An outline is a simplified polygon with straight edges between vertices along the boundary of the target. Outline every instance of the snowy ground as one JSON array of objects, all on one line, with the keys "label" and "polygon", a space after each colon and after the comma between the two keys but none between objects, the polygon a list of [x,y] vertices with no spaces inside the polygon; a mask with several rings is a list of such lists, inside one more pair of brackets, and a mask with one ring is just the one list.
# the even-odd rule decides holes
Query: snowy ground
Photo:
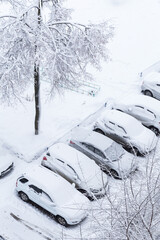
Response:
[{"label": "snowy ground", "polygon": [[[60,97],[56,95],[52,102],[47,99],[46,85],[44,83],[41,89],[45,90],[41,94],[42,98],[41,131],[39,136],[34,136],[33,122],[34,120],[34,106],[32,88],[26,94],[22,104],[10,107],[0,105],[0,139],[14,152],[18,153],[22,159],[14,157],[15,163],[15,170],[7,176],[0,180],[0,234],[8,239],[17,240],[23,240],[34,239],[38,240],[45,239],[75,239],[80,238],[85,239],[96,236],[96,231],[95,222],[90,212],[89,216],[81,225],[65,229],[58,224],[53,220],[49,216],[33,206],[22,202],[16,195],[14,190],[16,179],[26,168],[39,163],[40,159],[32,161],[35,155],[39,153],[52,144],[91,114],[101,108],[108,99],[114,99],[117,101],[124,96],[128,96],[132,93],[140,92],[140,81],[137,74],[150,65],[160,60],[160,50],[159,46],[160,40],[160,29],[158,24],[160,21],[160,0],[111,0],[67,0],[66,5],[76,10],[73,14],[73,18],[77,21],[87,21],[96,22],[111,18],[114,25],[116,26],[115,37],[110,46],[112,61],[108,63],[102,63],[102,71],[98,72],[92,69],[96,81],[101,87],[99,94],[95,97],[78,94],[70,91],[66,91],[65,95]],[[121,186],[121,181],[111,180],[111,188],[115,193]],[[99,203],[92,203],[94,210],[97,204],[107,204],[103,198]],[[141,159],[140,170],[145,166],[145,159]],[[135,174],[140,178],[141,172]],[[95,209],[94,214],[99,216]]]}]

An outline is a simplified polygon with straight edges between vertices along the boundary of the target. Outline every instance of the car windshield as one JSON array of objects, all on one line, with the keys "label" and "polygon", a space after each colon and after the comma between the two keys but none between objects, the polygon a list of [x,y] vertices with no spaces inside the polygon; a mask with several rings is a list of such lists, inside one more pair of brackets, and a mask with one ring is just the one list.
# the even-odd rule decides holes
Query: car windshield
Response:
[{"label": "car windshield", "polygon": [[113,142],[112,145],[111,145],[105,150],[105,154],[108,159],[112,161],[115,161],[121,158],[124,153],[124,151],[123,147],[119,144],[115,142]]}]

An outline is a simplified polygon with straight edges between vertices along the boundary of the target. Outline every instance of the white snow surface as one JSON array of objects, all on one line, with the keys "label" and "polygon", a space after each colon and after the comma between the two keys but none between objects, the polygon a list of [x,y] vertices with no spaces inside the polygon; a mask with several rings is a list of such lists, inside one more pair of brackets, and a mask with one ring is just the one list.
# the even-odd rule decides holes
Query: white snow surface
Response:
[{"label": "white snow surface", "polygon": [[[16,196],[15,187],[17,177],[25,172],[26,168],[34,166],[40,160],[32,161],[35,155],[51,145],[90,114],[94,113],[97,110],[109,99],[113,99],[117,101],[134,93],[140,93],[140,87],[141,83],[138,76],[139,72],[156,62],[159,61],[160,51],[159,45],[160,41],[160,30],[159,26],[160,18],[160,0],[98,0],[67,0],[66,5],[74,9],[73,18],[75,21],[88,22],[100,22],[110,18],[116,28],[114,40],[109,44],[109,48],[112,59],[109,63],[102,63],[102,68],[100,72],[91,69],[96,81],[101,87],[99,94],[95,97],[88,96],[69,91],[66,91],[64,96],[55,96],[54,101],[49,101],[47,97],[46,91],[47,86],[42,83],[41,94],[42,98],[41,109],[41,128],[39,136],[34,136],[34,112],[33,91],[32,87],[26,94],[22,104],[12,106],[0,105],[0,138],[3,144],[7,146],[11,153],[17,153],[20,159],[12,155],[15,162],[15,170],[0,180],[0,234],[7,239],[18,240],[23,240],[34,239],[38,240],[45,239],[69,239],[95,237],[98,231],[92,217],[93,212],[81,225],[66,229],[61,226],[46,214],[32,205],[23,202]],[[113,193],[119,194],[121,183],[115,180],[111,181]],[[92,202],[93,210],[102,203]],[[146,159],[142,159],[140,168],[142,171]],[[6,14],[4,5],[1,5],[0,11]],[[17,216],[24,221],[17,220],[12,216]],[[95,216],[99,216],[97,211],[95,211]],[[102,201],[105,206],[105,204],[104,198]]]}]

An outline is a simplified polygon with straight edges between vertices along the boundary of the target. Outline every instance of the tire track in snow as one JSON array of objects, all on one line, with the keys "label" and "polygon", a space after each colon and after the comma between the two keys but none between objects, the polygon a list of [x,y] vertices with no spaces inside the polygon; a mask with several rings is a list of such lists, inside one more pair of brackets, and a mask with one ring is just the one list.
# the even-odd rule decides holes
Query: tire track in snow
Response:
[{"label": "tire track in snow", "polygon": [[45,239],[47,240],[51,240],[55,239],[55,237],[49,233],[45,231],[43,231],[45,230],[41,228],[36,225],[33,224],[25,220],[24,220],[13,213],[9,213],[11,214],[9,215],[17,221],[21,223],[30,230],[35,232],[36,233],[40,235]]}]

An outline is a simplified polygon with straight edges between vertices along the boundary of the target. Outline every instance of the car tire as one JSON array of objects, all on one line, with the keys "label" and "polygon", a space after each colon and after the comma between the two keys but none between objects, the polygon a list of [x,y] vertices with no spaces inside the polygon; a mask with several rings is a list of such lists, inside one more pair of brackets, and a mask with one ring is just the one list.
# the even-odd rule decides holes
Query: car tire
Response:
[{"label": "car tire", "polygon": [[58,215],[56,217],[56,221],[63,226],[67,227],[68,225],[65,219],[62,217]]},{"label": "car tire", "polygon": [[153,97],[153,95],[151,91],[149,90],[145,90],[144,92],[144,96],[145,95],[152,97]]},{"label": "car tire", "polygon": [[131,153],[137,156],[139,154],[139,150],[135,147],[132,147],[131,149]]},{"label": "car tire", "polygon": [[29,201],[29,197],[27,196],[28,195],[23,192],[19,192],[19,195],[21,199],[25,202],[28,202]]},{"label": "car tire", "polygon": [[150,130],[154,132],[157,137],[159,135],[159,131],[156,127],[152,126],[151,125]]},{"label": "car tire", "polygon": [[97,128],[92,131],[94,131],[103,135],[105,135],[105,134],[101,129]]},{"label": "car tire", "polygon": [[119,179],[120,178],[118,173],[116,173],[118,172],[113,169],[110,169],[109,171],[109,175],[115,178],[115,179]]}]

